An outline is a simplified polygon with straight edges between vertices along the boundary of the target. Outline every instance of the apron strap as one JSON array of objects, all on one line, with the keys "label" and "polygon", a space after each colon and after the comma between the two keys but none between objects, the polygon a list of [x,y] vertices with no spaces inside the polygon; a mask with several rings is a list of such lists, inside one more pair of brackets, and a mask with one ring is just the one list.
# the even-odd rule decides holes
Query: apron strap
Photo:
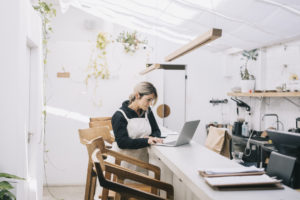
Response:
[{"label": "apron strap", "polygon": [[[128,121],[129,120],[127,116],[123,110],[122,109],[118,109],[118,111],[120,111],[126,119]],[[145,110],[145,119],[148,119],[148,111],[149,113],[148,109],[146,112]]]},{"label": "apron strap", "polygon": [[128,121],[127,115],[125,113],[122,109],[117,110],[120,111],[126,119]]}]

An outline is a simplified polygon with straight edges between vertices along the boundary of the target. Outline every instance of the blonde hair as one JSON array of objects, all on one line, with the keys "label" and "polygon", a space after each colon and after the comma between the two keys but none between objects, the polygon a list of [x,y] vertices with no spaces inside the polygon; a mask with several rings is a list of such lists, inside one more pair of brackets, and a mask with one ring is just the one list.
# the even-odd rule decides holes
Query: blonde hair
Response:
[{"label": "blonde hair", "polygon": [[129,100],[131,104],[136,98],[136,94],[139,94],[140,96],[141,97],[145,95],[154,94],[154,101],[153,105],[155,105],[157,100],[157,91],[155,87],[154,87],[152,83],[148,82],[142,82],[138,84],[137,84],[134,89],[134,92],[129,96]]}]

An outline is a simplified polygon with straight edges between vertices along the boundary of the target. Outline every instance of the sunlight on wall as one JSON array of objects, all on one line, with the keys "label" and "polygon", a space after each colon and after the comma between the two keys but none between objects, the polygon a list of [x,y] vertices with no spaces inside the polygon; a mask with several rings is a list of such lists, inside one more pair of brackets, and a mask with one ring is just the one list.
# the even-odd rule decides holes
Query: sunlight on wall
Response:
[{"label": "sunlight on wall", "polygon": [[70,119],[71,119],[85,123],[88,123],[89,121],[89,116],[86,116],[79,113],[73,112],[63,109],[50,106],[46,106],[45,109],[48,114],[52,114],[58,116],[64,117]]}]

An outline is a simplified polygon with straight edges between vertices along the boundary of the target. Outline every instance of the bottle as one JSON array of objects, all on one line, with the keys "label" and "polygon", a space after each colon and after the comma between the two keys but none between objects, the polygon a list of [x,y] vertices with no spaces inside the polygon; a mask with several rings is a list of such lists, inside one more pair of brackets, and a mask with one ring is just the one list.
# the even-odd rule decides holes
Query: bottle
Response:
[{"label": "bottle", "polygon": [[247,137],[249,136],[248,131],[248,123],[246,122],[244,122],[242,126],[242,136]]}]

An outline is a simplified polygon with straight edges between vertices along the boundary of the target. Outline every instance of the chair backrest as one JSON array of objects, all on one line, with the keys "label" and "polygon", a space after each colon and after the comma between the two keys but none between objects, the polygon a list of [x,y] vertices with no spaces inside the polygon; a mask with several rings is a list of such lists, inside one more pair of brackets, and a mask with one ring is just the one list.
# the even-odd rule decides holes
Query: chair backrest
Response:
[{"label": "chair backrest", "polygon": [[93,118],[90,118],[90,122],[99,121],[103,121],[110,120],[113,118],[111,117],[97,117]]},{"label": "chair backrest", "polygon": [[101,126],[99,127],[84,129],[79,129],[79,133],[80,141],[82,144],[86,144],[91,143],[91,141],[97,138],[101,137],[107,142],[111,144],[113,143],[115,139],[114,138],[110,133],[109,129],[106,127]]},{"label": "chair backrest", "polygon": [[[137,199],[146,200],[161,200],[165,199],[161,197],[153,194],[144,192],[123,184],[122,183],[114,182],[106,178],[105,174],[106,170],[106,165],[103,159],[102,153],[106,152],[104,141],[102,137],[101,137],[94,139],[91,143],[87,144],[86,144],[90,158],[94,163],[96,170],[99,182],[102,187],[116,192],[120,194],[121,195],[121,199],[128,199],[131,197],[133,197]],[[123,174],[122,173],[122,168],[118,167],[115,167],[116,170],[119,171],[119,175]],[[124,173],[128,172],[126,171],[128,170],[124,169]],[[145,177],[144,175],[140,175],[138,176]],[[114,168],[115,165],[111,165]]]},{"label": "chair backrest", "polygon": [[269,162],[266,171],[269,176],[275,176],[280,179],[282,179],[282,182],[286,185],[291,186],[292,177],[294,172],[294,167],[296,162],[296,158],[294,157],[284,155],[273,151],[270,156]]},{"label": "chair backrest", "polygon": [[98,127],[106,126],[109,130],[112,130],[112,127],[111,120],[106,120],[104,121],[93,121],[89,123],[89,127],[91,128]]}]

